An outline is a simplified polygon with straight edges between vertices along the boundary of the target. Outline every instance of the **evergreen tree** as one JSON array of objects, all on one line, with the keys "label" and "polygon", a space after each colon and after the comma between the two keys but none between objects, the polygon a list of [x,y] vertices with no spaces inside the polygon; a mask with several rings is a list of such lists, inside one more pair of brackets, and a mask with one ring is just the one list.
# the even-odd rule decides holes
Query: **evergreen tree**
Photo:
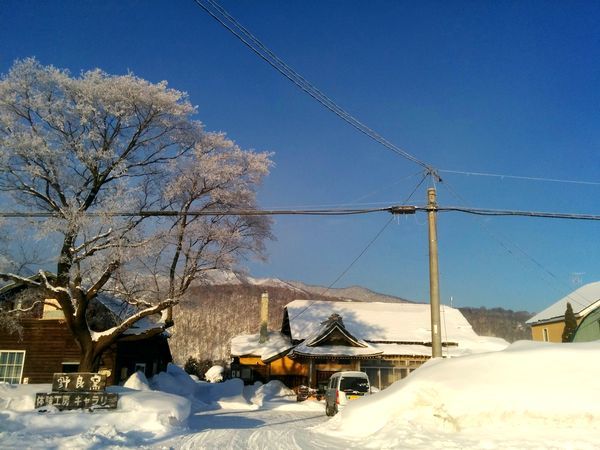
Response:
[{"label": "evergreen tree", "polygon": [[567,307],[565,313],[565,326],[562,335],[562,342],[571,342],[573,338],[575,331],[577,327],[577,322],[571,304],[567,302]]},{"label": "evergreen tree", "polygon": [[191,356],[190,356],[186,362],[184,366],[184,369],[186,373],[193,375],[198,375],[199,371],[199,361],[195,358]]}]

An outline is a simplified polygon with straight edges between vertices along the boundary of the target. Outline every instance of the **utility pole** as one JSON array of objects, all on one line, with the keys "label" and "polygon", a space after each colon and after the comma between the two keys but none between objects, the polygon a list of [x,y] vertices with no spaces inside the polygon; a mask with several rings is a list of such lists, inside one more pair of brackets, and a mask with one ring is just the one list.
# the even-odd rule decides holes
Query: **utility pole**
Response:
[{"label": "utility pole", "polygon": [[428,226],[429,224],[429,254],[430,276],[430,296],[431,318],[432,342],[432,358],[442,357],[441,334],[440,309],[439,279],[438,262],[437,230],[436,221],[437,204],[436,201],[436,192],[435,188],[429,188],[427,192]]}]

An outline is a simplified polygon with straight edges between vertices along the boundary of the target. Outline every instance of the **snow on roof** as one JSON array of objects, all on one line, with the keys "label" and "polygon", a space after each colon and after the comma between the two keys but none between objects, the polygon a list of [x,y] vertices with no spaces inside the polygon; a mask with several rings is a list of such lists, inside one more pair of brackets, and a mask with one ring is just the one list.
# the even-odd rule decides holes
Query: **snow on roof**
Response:
[{"label": "snow on roof", "polygon": [[584,285],[564,297],[526,321],[529,324],[534,324],[538,322],[544,322],[563,318],[567,307],[567,303],[570,303],[576,315],[583,316],[600,305],[600,281]]},{"label": "snow on roof", "polygon": [[[138,312],[139,308],[123,300],[104,293],[100,293],[95,298],[114,315],[116,325],[120,324],[124,320]],[[161,327],[163,323],[160,323],[161,315],[162,314],[158,313],[153,316],[155,317],[149,316],[143,317],[132,325],[131,327],[124,331],[123,335],[138,335],[144,332]],[[110,329],[105,332],[98,332],[93,334],[100,336],[111,331]]]},{"label": "snow on roof", "polygon": [[[351,334],[369,342],[424,343],[431,343],[431,329],[430,306],[426,304],[399,303],[359,302],[337,302],[306,300],[296,300],[286,305],[290,324],[291,336],[293,340],[303,340],[314,333],[331,314],[336,313],[342,316],[345,327]],[[471,326],[459,310],[443,305],[441,309],[442,341],[458,343],[477,343],[487,339],[479,336],[474,332]]]},{"label": "snow on roof", "polygon": [[307,345],[303,342],[294,348],[291,355],[312,356],[335,356],[336,358],[343,357],[355,357],[359,356],[363,357],[368,356],[376,356],[383,355],[381,351],[376,349],[374,346],[368,345],[365,347],[356,347],[341,345],[327,345],[312,347]]},{"label": "snow on roof", "polygon": [[279,332],[268,332],[268,340],[264,343],[259,343],[259,334],[243,335],[239,335],[232,338],[231,343],[231,356],[247,356],[251,355],[260,357],[264,361],[265,361],[292,348],[293,346],[288,337]]}]

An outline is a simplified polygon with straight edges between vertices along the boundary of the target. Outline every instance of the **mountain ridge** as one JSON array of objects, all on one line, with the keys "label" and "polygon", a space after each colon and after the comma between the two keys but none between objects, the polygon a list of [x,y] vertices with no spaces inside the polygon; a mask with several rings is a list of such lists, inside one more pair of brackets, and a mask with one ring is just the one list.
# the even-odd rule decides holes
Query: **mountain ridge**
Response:
[{"label": "mountain ridge", "polygon": [[[412,302],[402,298],[380,293],[358,286],[328,289],[322,286],[311,285],[296,281],[289,282],[275,278],[255,278],[242,274],[220,273],[214,272],[192,286],[178,307],[174,308],[174,325],[170,342],[174,360],[181,365],[191,356],[201,360],[228,362],[229,358],[229,347],[231,338],[240,334],[255,334],[259,331],[260,301],[262,292],[269,292],[269,319],[268,326],[270,330],[281,330],[284,305],[294,300],[361,301]],[[528,312],[507,310],[502,308],[460,307],[459,309],[469,322],[477,334],[504,338],[510,342],[523,339],[531,339],[529,328],[524,322],[534,314]]]}]

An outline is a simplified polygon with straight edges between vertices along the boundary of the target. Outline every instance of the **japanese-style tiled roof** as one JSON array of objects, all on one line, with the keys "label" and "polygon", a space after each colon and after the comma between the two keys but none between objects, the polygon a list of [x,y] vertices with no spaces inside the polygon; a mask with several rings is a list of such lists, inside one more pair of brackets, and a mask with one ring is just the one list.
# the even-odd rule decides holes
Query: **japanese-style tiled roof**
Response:
[{"label": "japanese-style tiled roof", "polygon": [[367,342],[352,335],[345,327],[342,318],[339,314],[334,313],[325,321],[321,323],[321,327],[318,329],[290,352],[291,357],[297,356],[316,357],[330,356],[341,357],[359,357],[382,355],[381,351],[374,348]]}]

